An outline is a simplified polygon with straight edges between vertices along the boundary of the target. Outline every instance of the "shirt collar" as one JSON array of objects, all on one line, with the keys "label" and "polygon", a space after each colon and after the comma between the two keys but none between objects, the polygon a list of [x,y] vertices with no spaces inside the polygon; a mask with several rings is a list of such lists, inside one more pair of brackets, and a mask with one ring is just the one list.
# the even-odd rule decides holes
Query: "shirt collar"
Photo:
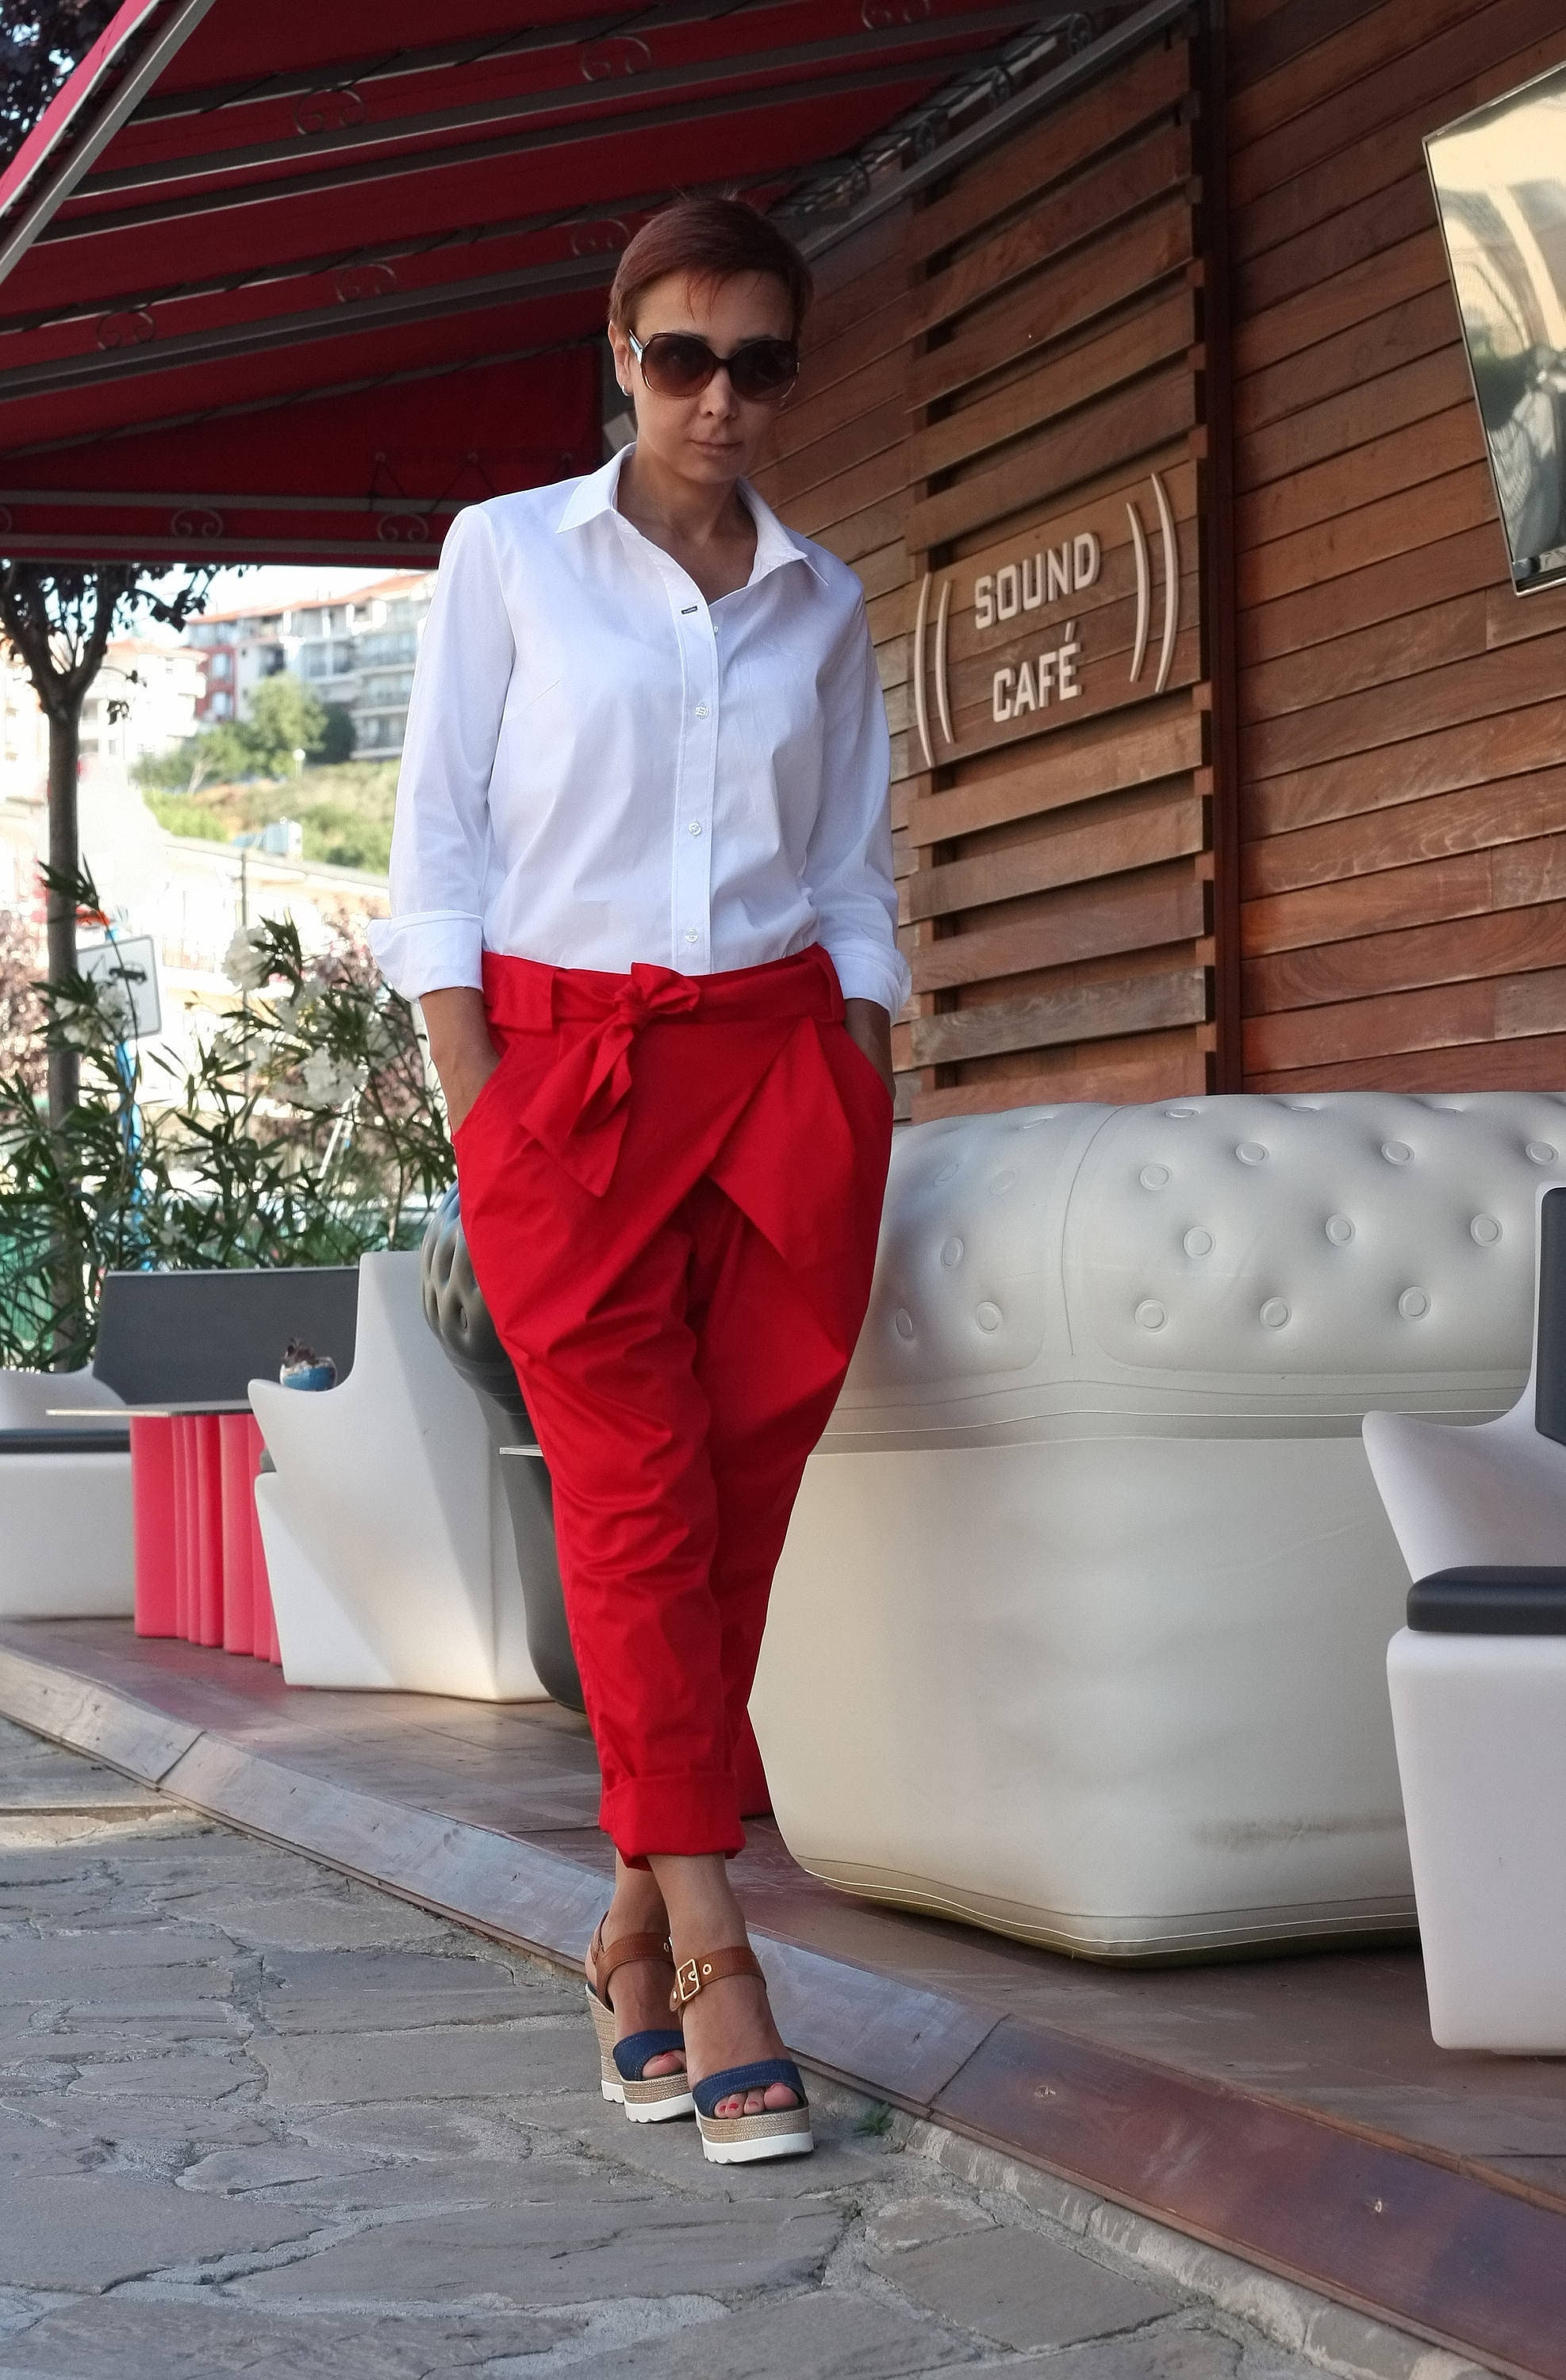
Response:
[{"label": "shirt collar", "polygon": [[[747,480],[740,480],[740,488],[757,528],[757,553],[749,585],[754,584],[781,565],[802,560],[823,581],[824,572],[805,541],[787,528]],[[581,479],[575,485],[557,523],[557,534],[577,528],[603,514],[616,510],[615,498],[620,474],[634,445],[634,441],[619,450],[599,470]]]}]

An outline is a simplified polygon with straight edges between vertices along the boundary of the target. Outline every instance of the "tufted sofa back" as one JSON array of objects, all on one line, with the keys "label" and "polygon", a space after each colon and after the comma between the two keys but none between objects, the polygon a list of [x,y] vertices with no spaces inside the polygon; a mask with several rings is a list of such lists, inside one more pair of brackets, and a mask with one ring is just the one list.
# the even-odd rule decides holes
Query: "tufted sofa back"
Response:
[{"label": "tufted sofa back", "polygon": [[1074,1432],[1117,1416],[1116,1427],[1253,1431],[1308,1422],[1336,1434],[1375,1405],[1483,1416],[1513,1400],[1527,1372],[1533,1310],[1535,1202],[1542,1180],[1566,1180],[1566,1096],[1505,1092],[1422,1096],[1368,1093],[1185,1099],[1141,1106],[1038,1108],[913,1126],[897,1134],[872,1307],[831,1433],[835,1443]]}]

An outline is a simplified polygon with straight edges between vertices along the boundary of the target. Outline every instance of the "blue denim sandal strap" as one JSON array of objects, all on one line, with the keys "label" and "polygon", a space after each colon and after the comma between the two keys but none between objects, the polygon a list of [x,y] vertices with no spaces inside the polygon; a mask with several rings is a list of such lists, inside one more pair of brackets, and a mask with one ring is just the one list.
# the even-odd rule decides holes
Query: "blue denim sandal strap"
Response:
[{"label": "blue denim sandal strap", "polygon": [[771,2058],[717,2072],[693,2085],[693,2096],[698,2113],[711,2119],[721,2100],[780,2083],[793,2091],[802,2107],[808,2104],[798,2066],[790,2058]]},{"label": "blue denim sandal strap", "polygon": [[653,2058],[666,2053],[685,2050],[684,2033],[672,2029],[650,2029],[637,2033],[613,2045],[613,2057],[622,2081],[636,2082],[643,2080],[645,2068]]}]

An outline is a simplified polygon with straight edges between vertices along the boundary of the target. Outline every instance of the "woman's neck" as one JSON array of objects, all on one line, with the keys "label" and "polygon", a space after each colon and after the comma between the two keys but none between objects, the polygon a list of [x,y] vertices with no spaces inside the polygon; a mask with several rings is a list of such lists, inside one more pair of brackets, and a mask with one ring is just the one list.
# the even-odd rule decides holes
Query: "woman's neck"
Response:
[{"label": "woman's neck", "polygon": [[616,487],[617,508],[642,536],[675,559],[710,603],[746,586],[754,564],[757,538],[754,519],[734,482],[713,486],[693,485],[657,465],[637,448],[628,453]]},{"label": "woman's neck", "polygon": [[751,524],[735,480],[715,486],[686,481],[637,445],[627,454],[617,482],[616,500],[620,511],[644,532],[661,532],[683,546],[698,548],[726,541],[749,530]]}]

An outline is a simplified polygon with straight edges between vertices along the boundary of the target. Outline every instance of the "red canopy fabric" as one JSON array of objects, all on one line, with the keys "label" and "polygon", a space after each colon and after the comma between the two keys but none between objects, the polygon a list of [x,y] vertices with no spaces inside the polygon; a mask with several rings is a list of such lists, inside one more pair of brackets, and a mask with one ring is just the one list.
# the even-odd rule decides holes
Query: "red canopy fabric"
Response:
[{"label": "red canopy fabric", "polygon": [[771,205],[808,171],[847,152],[1038,17],[1037,7],[963,0],[659,0],[635,13],[580,14],[583,0],[540,0],[524,24],[504,0],[127,0],[0,178],[0,545],[13,557],[428,563],[462,504],[595,466],[601,455],[599,331],[617,251],[644,218],[678,188],[740,186]]}]

